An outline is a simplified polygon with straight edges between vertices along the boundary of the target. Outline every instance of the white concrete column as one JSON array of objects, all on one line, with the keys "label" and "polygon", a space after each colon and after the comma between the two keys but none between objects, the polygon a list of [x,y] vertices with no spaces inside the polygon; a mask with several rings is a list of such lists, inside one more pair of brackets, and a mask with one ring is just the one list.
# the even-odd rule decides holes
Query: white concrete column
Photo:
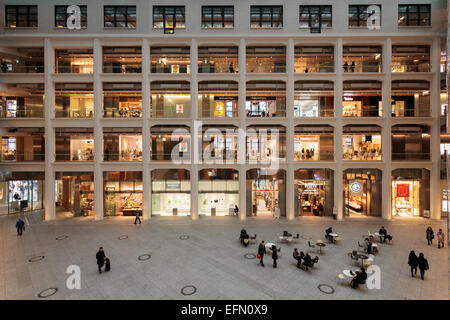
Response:
[{"label": "white concrete column", "polygon": [[53,168],[55,149],[55,134],[52,122],[54,118],[54,85],[52,80],[52,76],[54,68],[54,50],[50,39],[46,38],[44,41],[44,63],[45,73],[44,77],[45,85],[45,159],[44,204],[45,220],[56,220],[55,189],[55,171],[54,173]]},{"label": "white concrete column", "polygon": [[432,168],[430,174],[430,218],[437,220],[441,218],[441,208],[440,169],[440,55],[441,49],[439,37],[434,37],[431,49],[431,69],[433,76],[431,83],[430,94],[431,111],[433,120],[431,127],[430,150],[431,154]]},{"label": "white concrete column", "polygon": [[191,124],[190,128],[191,140],[191,170],[190,174],[191,184],[191,216],[192,220],[197,220],[199,216],[198,209],[198,174],[199,152],[199,144],[197,123],[196,122],[198,118],[198,81],[197,77],[198,69],[198,47],[196,38],[191,40],[190,57],[190,78],[191,100]]},{"label": "white concrete column", "polygon": [[382,210],[381,214],[382,218],[388,220],[392,218],[392,182],[391,178],[392,174],[391,161],[392,157],[391,120],[392,109],[391,100],[391,73],[392,66],[391,62],[392,52],[392,45],[391,38],[387,38],[384,43],[382,62],[383,64],[383,72],[385,73],[382,90],[382,107],[383,117],[382,140],[382,156],[384,168],[382,175]]},{"label": "white concrete column", "polygon": [[142,44],[142,113],[143,125],[142,129],[143,153],[143,219],[146,220],[151,218],[151,190],[152,184],[150,170],[150,104],[150,82],[149,78],[150,68],[150,49],[148,39],[143,39]]},{"label": "white concrete column", "polygon": [[[246,128],[246,115],[245,111],[246,89],[246,41],[242,38],[239,43],[238,61],[239,69],[238,113],[239,121],[239,129],[245,132]],[[245,134],[238,134],[238,153],[239,175],[239,219],[244,221],[247,217],[247,213],[246,196],[247,192],[246,183],[246,139]]]},{"label": "white concrete column", "polygon": [[294,116],[294,41],[291,37],[288,41],[287,50],[287,65],[286,63],[287,71],[286,98],[286,114],[287,118],[286,139],[286,159],[287,163],[286,182],[286,219],[291,220],[295,219],[294,192]]},{"label": "white concrete column", "polygon": [[104,195],[102,163],[103,163],[103,137],[101,121],[103,114],[103,109],[102,92],[103,88],[100,76],[103,66],[103,58],[102,47],[99,39],[94,39],[94,46],[93,50],[94,58],[94,85],[93,83],[94,91],[94,220],[102,220],[104,215]]},{"label": "white concrete column", "polygon": [[343,189],[343,168],[342,164],[343,160],[343,153],[342,146],[343,136],[342,113],[342,109],[343,69],[343,55],[342,38],[337,38],[335,46],[335,72],[336,74],[334,86],[334,114],[335,118],[334,137],[334,159],[335,163],[334,180],[334,206],[337,210],[337,219],[342,220],[344,216],[343,206],[344,208]]}]

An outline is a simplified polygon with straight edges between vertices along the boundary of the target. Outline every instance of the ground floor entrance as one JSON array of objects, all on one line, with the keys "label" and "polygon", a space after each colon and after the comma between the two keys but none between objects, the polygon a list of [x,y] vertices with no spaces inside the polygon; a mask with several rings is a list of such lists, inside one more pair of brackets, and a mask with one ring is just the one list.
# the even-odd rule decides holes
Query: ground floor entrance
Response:
[{"label": "ground floor entrance", "polygon": [[419,200],[420,202],[419,194],[420,182],[417,180],[404,180],[400,181],[392,181],[392,207],[394,215],[401,216],[419,216]]},{"label": "ground floor entrance", "polygon": [[35,179],[25,180],[20,179],[18,180],[11,180],[0,182],[0,215],[5,214],[10,214],[27,212],[42,209],[43,207],[43,180],[33,180]]}]

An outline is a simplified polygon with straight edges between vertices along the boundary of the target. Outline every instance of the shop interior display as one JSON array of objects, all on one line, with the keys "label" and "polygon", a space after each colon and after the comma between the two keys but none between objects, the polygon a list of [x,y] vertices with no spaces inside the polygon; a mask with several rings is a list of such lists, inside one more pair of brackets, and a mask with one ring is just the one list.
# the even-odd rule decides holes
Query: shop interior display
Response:
[{"label": "shop interior display", "polygon": [[343,155],[343,160],[381,160],[381,135],[361,136],[363,135],[346,135],[342,138],[344,139],[343,148],[344,146]]},{"label": "shop interior display", "polygon": [[307,215],[322,216],[324,213],[325,191],[325,181],[307,180],[297,181],[298,193],[298,200],[300,204],[300,215]]}]

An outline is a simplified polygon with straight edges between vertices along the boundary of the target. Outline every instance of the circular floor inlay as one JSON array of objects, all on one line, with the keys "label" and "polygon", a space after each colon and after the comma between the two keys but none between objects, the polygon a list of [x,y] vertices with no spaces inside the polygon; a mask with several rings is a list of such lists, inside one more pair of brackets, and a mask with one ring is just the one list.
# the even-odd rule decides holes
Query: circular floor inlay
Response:
[{"label": "circular floor inlay", "polygon": [[138,260],[141,261],[145,261],[150,259],[151,257],[151,255],[149,254],[144,254],[139,256],[138,255]]},{"label": "circular floor inlay", "polygon": [[305,240],[311,240],[312,238],[313,237],[307,236],[302,235],[301,238]]},{"label": "circular floor inlay", "polygon": [[252,253],[247,253],[243,256],[247,259],[255,259],[256,257],[256,255]]},{"label": "circular floor inlay", "polygon": [[327,284],[320,284],[318,287],[318,289],[322,292],[326,294],[333,294],[335,291],[335,289],[331,286]]},{"label": "circular floor inlay", "polygon": [[35,262],[43,260],[45,257],[46,256],[42,256],[43,255],[39,256],[36,256],[29,259],[27,260],[30,262]]},{"label": "circular floor inlay", "polygon": [[192,285],[190,285],[183,287],[181,290],[181,294],[186,295],[184,296],[189,296],[194,294],[195,292],[196,294],[197,289],[196,287]]},{"label": "circular floor inlay", "polygon": [[128,236],[126,235],[121,235],[123,236],[119,236],[118,239],[119,240],[123,240],[128,239]]},{"label": "circular floor inlay", "polygon": [[56,236],[56,240],[63,240],[68,238],[68,236],[66,235],[62,235],[57,237]]},{"label": "circular floor inlay", "polygon": [[179,238],[179,239],[184,240],[186,240],[190,238],[190,236],[188,235],[181,235]]},{"label": "circular floor inlay", "polygon": [[41,298],[46,298],[51,296],[55,294],[59,290],[56,288],[49,288],[44,290],[39,293],[38,292],[38,297]]}]

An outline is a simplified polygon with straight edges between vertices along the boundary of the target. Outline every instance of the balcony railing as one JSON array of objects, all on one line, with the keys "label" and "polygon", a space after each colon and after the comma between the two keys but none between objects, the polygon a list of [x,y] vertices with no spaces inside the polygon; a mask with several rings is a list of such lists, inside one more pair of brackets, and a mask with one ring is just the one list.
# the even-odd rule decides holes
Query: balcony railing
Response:
[{"label": "balcony railing", "polygon": [[343,160],[362,161],[377,161],[382,160],[382,154],[375,151],[365,151],[363,152],[355,151],[352,153],[343,153]]},{"label": "balcony railing", "polygon": [[406,161],[413,160],[430,160],[431,154],[429,153],[425,153],[421,152],[415,153],[410,152],[406,153],[400,153],[392,152],[392,159],[393,161],[398,160],[408,160]]},{"label": "balcony railing", "polygon": [[294,160],[297,161],[333,161],[334,157],[334,152],[317,152],[317,154],[313,156],[309,156],[308,158],[307,154],[301,154],[301,152],[296,152],[294,155]]},{"label": "balcony railing", "polygon": [[114,153],[104,154],[104,158],[103,156],[104,161],[142,161],[142,152],[136,153],[123,152],[119,154],[118,153]]},{"label": "balcony railing", "polygon": [[42,105],[42,110],[20,110],[12,111],[0,110],[0,118],[44,118],[44,109]]},{"label": "balcony railing", "polygon": [[27,151],[29,152],[19,153],[12,153],[0,154],[0,161],[3,162],[23,162],[40,161],[44,161],[45,159],[45,154],[39,153],[35,153],[31,151]]},{"label": "balcony railing", "polygon": [[152,153],[151,156],[151,161],[162,161],[183,160],[187,161],[190,160],[190,153],[188,152],[174,152],[174,154],[175,158],[174,158],[172,153]]},{"label": "balcony railing", "polygon": [[44,73],[44,66],[42,65],[38,65],[40,66],[13,66],[11,70],[0,68],[0,72],[5,73]]},{"label": "balcony railing", "polygon": [[56,152],[55,155],[55,161],[93,161],[94,159],[93,151],[92,150],[92,154],[87,154],[80,157],[82,158],[78,158],[78,156],[75,156],[69,152]]},{"label": "balcony railing", "polygon": [[141,73],[142,71],[141,64],[126,64],[128,65],[116,66],[117,65],[105,66],[103,68],[103,73]]},{"label": "balcony railing", "polygon": [[92,74],[93,72],[93,65],[87,66],[79,66],[73,65],[75,66],[56,66],[55,69],[55,73],[64,73],[83,74]]}]

